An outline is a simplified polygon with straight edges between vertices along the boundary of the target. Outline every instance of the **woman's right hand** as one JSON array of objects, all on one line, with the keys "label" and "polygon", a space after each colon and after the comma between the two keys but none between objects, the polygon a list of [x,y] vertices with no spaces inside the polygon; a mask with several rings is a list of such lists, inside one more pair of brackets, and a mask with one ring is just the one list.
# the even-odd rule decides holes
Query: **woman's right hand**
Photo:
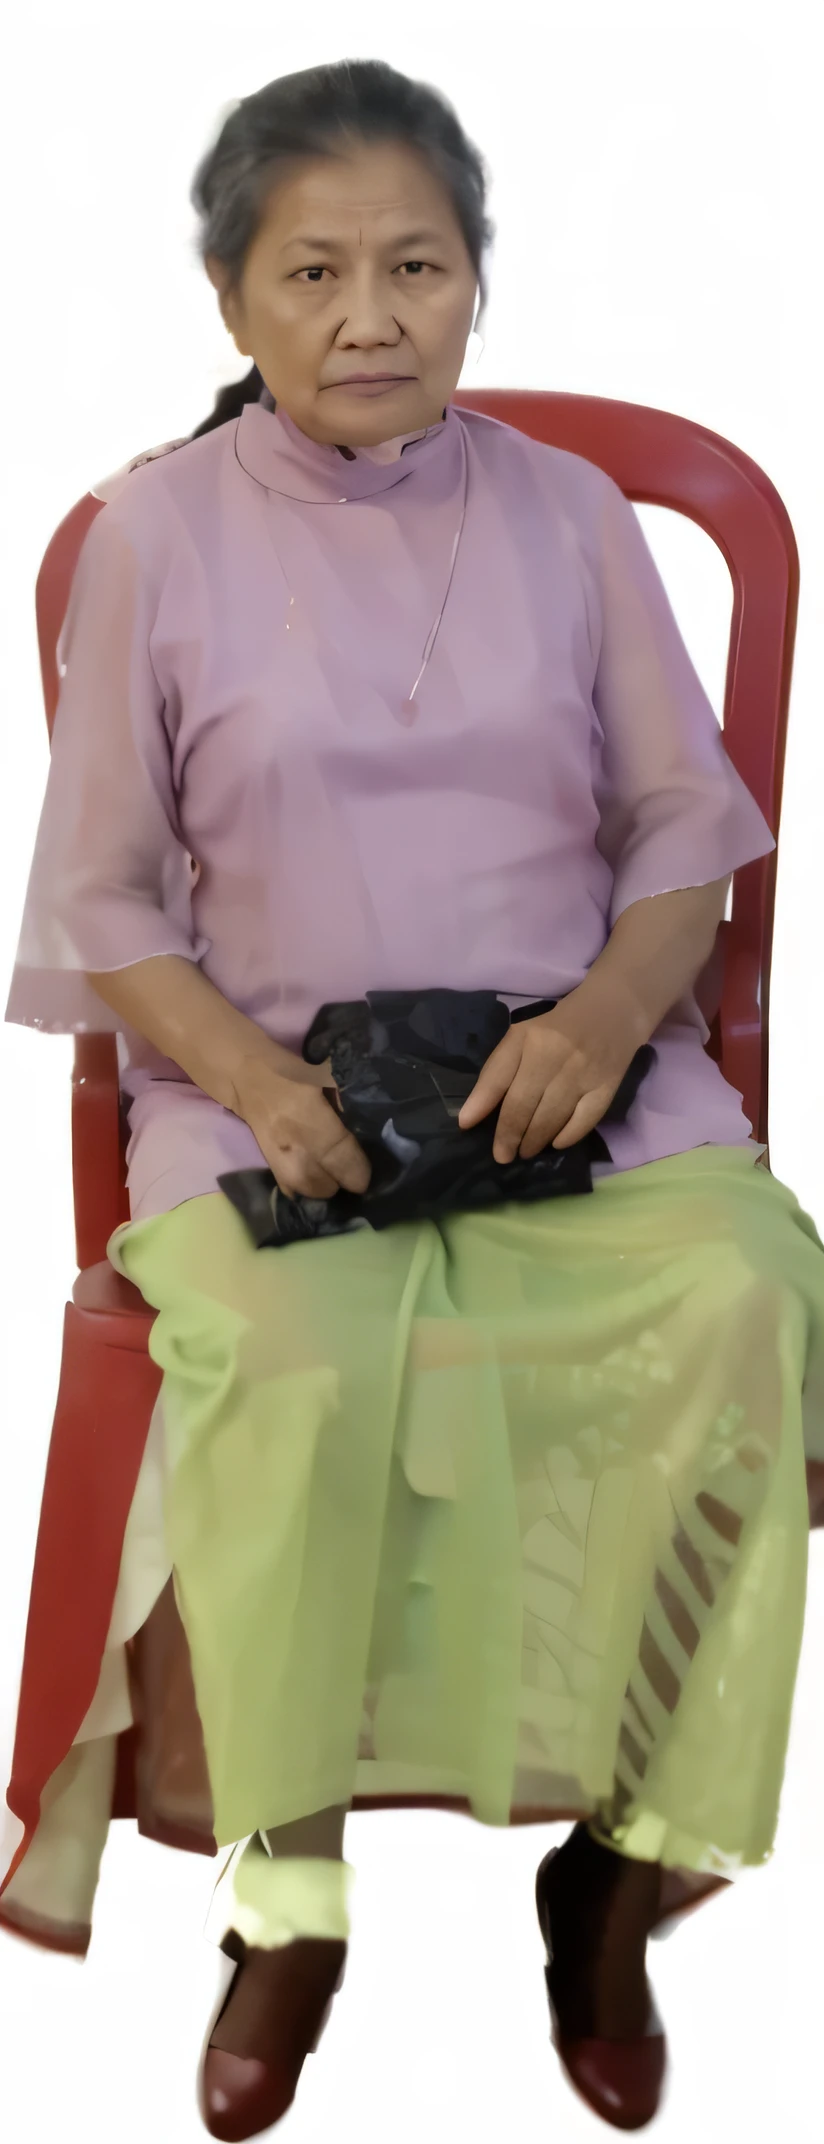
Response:
[{"label": "woman's right hand", "polygon": [[236,1111],[250,1127],[280,1189],[289,1197],[330,1198],[340,1189],[363,1195],[371,1179],[371,1166],[362,1148],[348,1131],[322,1091],[321,1083],[333,1085],[328,1067],[294,1079],[276,1072],[264,1059],[252,1058],[245,1061],[236,1079]]}]

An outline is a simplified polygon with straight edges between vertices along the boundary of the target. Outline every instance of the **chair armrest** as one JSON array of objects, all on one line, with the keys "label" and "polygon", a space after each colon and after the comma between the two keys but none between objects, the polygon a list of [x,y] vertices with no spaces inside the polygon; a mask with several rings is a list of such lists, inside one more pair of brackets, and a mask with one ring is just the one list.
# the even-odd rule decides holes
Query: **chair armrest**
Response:
[{"label": "chair armrest", "polygon": [[76,1253],[80,1271],[105,1261],[107,1242],[116,1228],[129,1217],[123,1146],[119,1070],[116,1041],[112,1034],[81,1034],[76,1036],[72,1086],[72,1152]]}]

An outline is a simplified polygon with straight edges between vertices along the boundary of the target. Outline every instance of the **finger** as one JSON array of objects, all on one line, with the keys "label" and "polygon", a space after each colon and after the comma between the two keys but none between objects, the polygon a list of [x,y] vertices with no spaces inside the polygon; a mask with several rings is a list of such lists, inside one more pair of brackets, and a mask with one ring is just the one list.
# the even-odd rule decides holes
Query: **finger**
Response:
[{"label": "finger", "polygon": [[371,1175],[371,1167],[365,1154],[349,1133],[330,1143],[329,1149],[317,1154],[297,1146],[277,1150],[273,1169],[280,1187],[289,1196],[331,1198],[342,1188],[358,1195],[367,1189]]},{"label": "finger", "polygon": [[277,1151],[271,1165],[279,1187],[287,1197],[331,1198],[336,1193],[339,1187],[335,1178],[316,1158],[296,1148],[291,1148],[286,1151]]},{"label": "finger", "polygon": [[371,1166],[366,1155],[351,1133],[343,1132],[324,1149],[323,1166],[333,1171],[338,1185],[355,1194],[363,1194],[368,1187],[371,1177]]},{"label": "finger", "polygon": [[[300,1191],[306,1196],[332,1196],[341,1188],[360,1195],[367,1189],[371,1175],[371,1167],[359,1144],[343,1125],[335,1108],[317,1092],[312,1091],[309,1118],[311,1144],[307,1146],[307,1116],[295,1114],[294,1123],[281,1121],[279,1145],[285,1165],[294,1155],[300,1158]],[[312,1190],[308,1189],[307,1171],[311,1171]],[[294,1172],[290,1164],[288,1171],[290,1188]]]},{"label": "finger", "polygon": [[551,1142],[556,1150],[563,1151],[576,1144],[599,1125],[609,1104],[611,1093],[608,1088],[597,1090],[580,1100],[566,1123]]},{"label": "finger", "polygon": [[547,1085],[546,1069],[541,1073],[536,1066],[531,1071],[525,1061],[504,1100],[496,1130],[493,1152],[494,1160],[506,1163],[512,1160],[522,1147],[522,1142],[540,1112],[547,1126],[545,1138],[565,1124],[578,1100],[579,1091],[574,1074],[561,1072]]},{"label": "finger", "polygon": [[498,1105],[506,1094],[515,1076],[521,1056],[522,1046],[516,1029],[510,1031],[491,1054],[483,1068],[475,1085],[459,1112],[458,1122],[461,1129],[472,1128],[486,1118]]},{"label": "finger", "polygon": [[581,1096],[579,1080],[572,1074],[557,1077],[545,1091],[522,1137],[518,1151],[522,1159],[531,1159],[544,1150],[569,1123],[574,1112],[587,1096]]}]

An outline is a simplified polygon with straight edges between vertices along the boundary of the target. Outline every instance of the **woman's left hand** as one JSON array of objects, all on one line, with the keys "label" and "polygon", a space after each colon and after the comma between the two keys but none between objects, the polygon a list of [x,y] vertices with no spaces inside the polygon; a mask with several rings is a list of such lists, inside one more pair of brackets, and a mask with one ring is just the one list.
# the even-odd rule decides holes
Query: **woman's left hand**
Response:
[{"label": "woman's left hand", "polygon": [[533,1158],[550,1143],[559,1151],[573,1146],[600,1123],[645,1035],[634,1006],[609,990],[603,996],[587,982],[567,997],[553,1012],[515,1023],[489,1057],[458,1118],[462,1130],[476,1126],[502,1102],[493,1149],[494,1160],[505,1165],[516,1157]]}]

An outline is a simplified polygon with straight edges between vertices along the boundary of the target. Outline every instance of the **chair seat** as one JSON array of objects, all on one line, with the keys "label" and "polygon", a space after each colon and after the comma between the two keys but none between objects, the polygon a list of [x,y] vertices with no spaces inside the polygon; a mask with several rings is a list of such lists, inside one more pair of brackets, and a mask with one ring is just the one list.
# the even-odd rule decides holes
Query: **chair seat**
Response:
[{"label": "chair seat", "polygon": [[107,1344],[142,1350],[147,1347],[149,1333],[157,1314],[151,1306],[147,1305],[139,1290],[123,1276],[117,1273],[107,1259],[86,1269],[79,1274],[72,1291],[72,1301],[76,1310],[105,1321],[105,1330],[101,1327],[100,1339]]}]

